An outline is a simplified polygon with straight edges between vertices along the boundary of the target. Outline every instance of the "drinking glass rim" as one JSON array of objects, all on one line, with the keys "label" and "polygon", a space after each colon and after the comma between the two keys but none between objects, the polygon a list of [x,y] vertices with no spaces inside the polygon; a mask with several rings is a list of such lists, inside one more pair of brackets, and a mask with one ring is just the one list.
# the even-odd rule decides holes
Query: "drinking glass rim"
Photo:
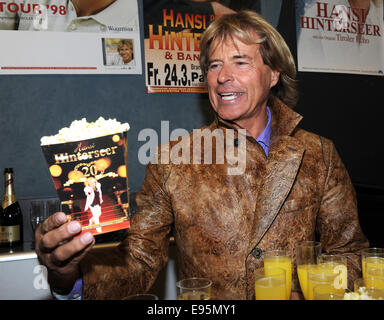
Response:
[{"label": "drinking glass rim", "polygon": [[[263,252],[264,256],[268,255],[269,256],[285,256],[291,258],[291,256],[288,251],[289,250],[283,249],[275,249],[271,250],[266,250]],[[282,254],[274,255],[273,253],[284,253]]]},{"label": "drinking glass rim", "polygon": [[296,247],[302,246],[305,247],[310,247],[321,246],[321,242],[317,241],[307,240],[303,240],[305,241],[300,241],[296,243]]},{"label": "drinking glass rim", "polygon": [[30,207],[34,206],[35,205],[42,205],[44,208],[45,201],[41,199],[33,199],[35,200],[30,200],[29,203]]},{"label": "drinking glass rim", "polygon": [[340,254],[334,254],[320,253],[318,256],[318,260],[322,260],[319,258],[324,257],[331,258],[333,257],[338,258],[348,261],[348,257],[346,255]]},{"label": "drinking glass rim", "polygon": [[[176,282],[176,286],[180,288],[181,289],[191,289],[196,290],[208,288],[212,285],[212,281],[210,279],[206,278],[192,277],[193,278],[188,278],[182,279]],[[198,287],[193,287],[193,288],[186,286],[182,284],[185,281],[190,281],[193,280],[199,280],[206,281],[207,283]]]},{"label": "drinking glass rim", "polygon": [[384,248],[376,247],[372,247],[370,248],[365,248],[361,250],[361,253],[384,253]]}]

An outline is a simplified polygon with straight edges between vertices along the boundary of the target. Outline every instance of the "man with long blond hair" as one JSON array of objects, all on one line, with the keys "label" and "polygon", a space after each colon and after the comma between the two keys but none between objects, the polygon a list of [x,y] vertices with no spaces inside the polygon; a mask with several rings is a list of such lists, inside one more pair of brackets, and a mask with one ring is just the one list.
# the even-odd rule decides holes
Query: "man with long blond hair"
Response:
[{"label": "man with long blond hair", "polygon": [[[95,239],[88,233],[74,237],[79,231],[77,222],[65,223],[65,215],[58,213],[46,220],[36,233],[36,250],[41,262],[46,265],[50,273],[49,280],[53,292],[60,293],[67,299],[73,297],[74,292],[80,292],[83,299],[119,299],[132,294],[148,291],[168,259],[169,237],[172,229],[178,253],[178,278],[196,277],[209,278],[212,282],[211,299],[255,299],[254,270],[263,266],[263,253],[270,250],[285,250],[292,260],[292,295],[284,298],[296,299],[301,297],[296,271],[295,248],[298,242],[318,239],[327,254],[340,254],[348,257],[348,278],[351,284],[360,272],[359,250],[369,245],[359,226],[354,188],[332,141],[297,127],[303,117],[292,110],[297,98],[294,61],[285,41],[267,21],[253,11],[242,11],[238,13],[225,15],[211,23],[201,38],[201,67],[206,78],[210,101],[215,114],[215,122],[201,129],[231,131],[235,134],[225,142],[238,150],[245,148],[244,158],[245,170],[239,175],[228,175],[228,169],[234,166],[231,158],[226,158],[224,163],[201,164],[154,161],[147,166],[145,180],[136,198],[137,210],[122,242],[117,247],[99,251],[91,251]],[[170,148],[159,148],[159,159],[163,150],[170,149],[175,142],[169,142]],[[189,139],[188,146],[193,150],[193,139]]]}]

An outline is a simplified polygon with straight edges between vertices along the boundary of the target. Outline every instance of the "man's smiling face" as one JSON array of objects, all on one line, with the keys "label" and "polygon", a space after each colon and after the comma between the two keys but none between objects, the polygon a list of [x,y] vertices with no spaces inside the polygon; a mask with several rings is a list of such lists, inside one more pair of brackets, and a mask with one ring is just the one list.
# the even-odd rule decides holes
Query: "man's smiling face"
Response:
[{"label": "man's smiling face", "polygon": [[[278,82],[279,72],[271,70],[269,66],[265,65],[259,50],[260,44],[245,44],[235,37],[233,40],[229,38],[224,42],[220,43],[218,39],[214,40],[211,45],[207,76],[208,88],[210,100],[213,108],[222,119],[236,122],[240,126],[245,128],[254,121],[266,105],[269,95],[270,88]],[[255,39],[259,39],[259,36],[255,34]]]}]

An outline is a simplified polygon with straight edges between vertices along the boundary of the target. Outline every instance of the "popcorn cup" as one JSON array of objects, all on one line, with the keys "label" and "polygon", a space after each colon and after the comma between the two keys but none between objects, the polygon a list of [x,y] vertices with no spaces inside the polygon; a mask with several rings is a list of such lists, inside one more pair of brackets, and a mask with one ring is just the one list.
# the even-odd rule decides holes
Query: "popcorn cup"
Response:
[{"label": "popcorn cup", "polygon": [[129,196],[127,144],[127,131],[123,131],[104,136],[71,142],[41,145],[55,188],[61,202],[63,211],[67,214],[68,220],[78,220],[82,226],[82,233],[88,231],[96,235],[123,229],[129,228]]}]

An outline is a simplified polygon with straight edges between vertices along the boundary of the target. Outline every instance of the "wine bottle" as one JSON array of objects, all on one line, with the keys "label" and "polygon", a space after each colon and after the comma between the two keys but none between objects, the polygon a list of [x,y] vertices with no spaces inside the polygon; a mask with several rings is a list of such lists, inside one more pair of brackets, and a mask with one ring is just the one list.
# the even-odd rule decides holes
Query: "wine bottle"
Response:
[{"label": "wine bottle", "polygon": [[23,240],[23,225],[22,212],[19,204],[16,198],[13,181],[13,168],[4,168],[4,181],[5,185],[2,206],[2,210],[0,213],[0,247],[15,247],[21,245]]}]

